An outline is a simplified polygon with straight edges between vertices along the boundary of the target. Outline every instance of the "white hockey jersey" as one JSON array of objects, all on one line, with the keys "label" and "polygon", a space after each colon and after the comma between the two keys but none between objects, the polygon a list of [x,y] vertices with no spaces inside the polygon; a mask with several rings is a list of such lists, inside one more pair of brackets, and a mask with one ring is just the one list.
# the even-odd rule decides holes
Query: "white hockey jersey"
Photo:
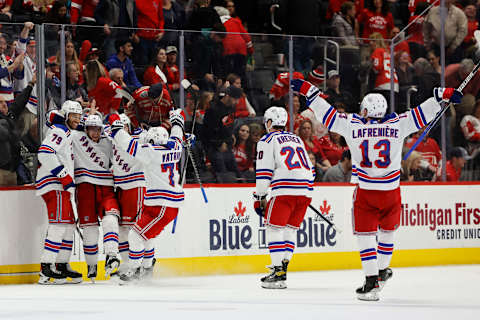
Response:
[{"label": "white hockey jersey", "polygon": [[[113,140],[112,169],[113,169],[114,181],[115,187],[125,190],[131,189],[139,187],[145,187],[145,181],[143,164],[116,144],[115,140]],[[132,138],[138,141],[139,136],[140,132],[136,131],[132,134]]]},{"label": "white hockey jersey", "polygon": [[[36,71],[36,62],[26,53],[27,39],[20,38],[17,45],[16,49],[17,53],[25,53],[25,58],[23,62],[24,68],[24,77],[21,79],[14,79],[14,90],[15,94],[21,92],[28,84],[28,82],[32,80],[33,76]],[[31,113],[37,115],[38,102],[37,91],[37,85],[35,84],[33,88],[32,92],[28,100],[26,107]]]},{"label": "white hockey jersey", "polygon": [[[60,171],[59,167],[63,166],[71,177],[74,178],[74,160],[71,135],[70,130],[64,125],[56,124],[58,125],[52,125],[46,133],[46,135],[38,151],[38,157],[39,167],[37,172],[36,185],[36,195],[39,196],[53,190],[63,191],[64,190],[59,178],[51,172]],[[72,188],[68,191],[73,192],[75,188]]]},{"label": "white hockey jersey", "polygon": [[180,138],[183,134],[179,127],[174,126],[168,143],[164,145],[140,144],[137,139],[132,138],[126,131],[122,130],[116,133],[114,140],[117,147],[125,151],[143,164],[146,187],[146,193],[144,197],[144,206],[157,206],[180,207],[184,200],[184,194],[182,186],[179,181],[178,165],[182,155],[183,147]]},{"label": "white hockey jersey", "polygon": [[316,116],[330,131],[338,133],[344,137],[350,149],[352,158],[352,183],[359,183],[360,188],[374,190],[392,190],[399,187],[402,151],[404,140],[410,134],[419,130],[432,120],[441,108],[438,102],[433,97],[428,99],[419,106],[399,115],[395,113],[387,115],[382,120],[372,120],[368,121],[356,114],[349,114],[339,113],[326,101],[322,97],[317,97],[310,105]]},{"label": "white hockey jersey", "polygon": [[72,134],[73,146],[75,154],[75,159],[74,163],[75,169],[75,183],[78,184],[86,182],[97,185],[109,186],[113,186],[113,175],[110,169],[110,160],[112,157],[112,144],[107,137],[103,136],[100,137],[100,141],[96,143],[89,138],[85,132],[79,131],[73,131]]},{"label": "white hockey jersey", "polygon": [[313,189],[314,175],[314,170],[307,153],[303,141],[299,137],[292,133],[284,131],[274,131],[261,138],[257,145],[256,176],[256,195],[266,195],[269,186],[271,189],[271,196],[288,195],[304,195],[311,198],[310,193]]}]

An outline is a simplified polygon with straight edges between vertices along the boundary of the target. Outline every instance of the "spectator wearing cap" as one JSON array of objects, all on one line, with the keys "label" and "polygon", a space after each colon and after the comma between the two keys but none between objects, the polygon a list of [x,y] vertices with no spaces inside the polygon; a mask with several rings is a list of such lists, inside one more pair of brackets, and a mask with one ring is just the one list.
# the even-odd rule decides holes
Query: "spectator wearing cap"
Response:
[{"label": "spectator wearing cap", "polygon": [[[235,106],[235,115],[234,113],[235,118],[255,117],[256,113],[254,109],[251,105],[246,96],[244,92],[239,100],[239,101]],[[228,75],[226,79],[229,84],[229,85],[234,86],[241,89],[242,87],[241,78],[237,75],[232,73]]]},{"label": "spectator wearing cap", "polygon": [[252,55],[254,51],[253,44],[249,35],[239,19],[231,17],[228,10],[223,7],[215,7],[215,9],[219,15],[227,33],[223,41],[223,54],[225,61],[225,70],[227,74],[234,73],[238,75],[243,79],[245,79],[246,64],[247,60],[247,55]]},{"label": "spectator wearing cap", "polygon": [[115,41],[115,45],[117,53],[110,56],[106,63],[107,70],[114,68],[120,68],[124,73],[124,80],[129,90],[133,91],[138,88],[142,86],[142,85],[137,78],[132,61],[129,57],[131,56],[133,49],[131,40],[125,38],[123,39],[119,39]]},{"label": "spectator wearing cap", "polygon": [[157,83],[150,86],[144,86],[134,91],[132,95],[135,100],[135,102],[126,108],[125,112],[131,120],[133,125],[136,127],[148,128],[150,126],[162,126],[168,129],[170,128],[169,117],[169,112],[173,107],[173,102],[167,89],[162,83]]},{"label": "spectator wearing cap", "polygon": [[352,170],[352,166],[351,155],[350,150],[345,150],[342,154],[341,160],[335,165],[327,169],[327,170],[323,176],[323,182],[350,182]]},{"label": "spectator wearing cap", "polygon": [[327,89],[324,93],[328,96],[327,101],[332,105],[338,102],[340,102],[351,108],[354,102],[353,97],[348,91],[341,90],[340,87],[341,79],[338,71],[334,70],[330,70],[328,73],[327,85]]},{"label": "spectator wearing cap", "polygon": [[[183,30],[186,22],[186,16],[184,8],[179,4],[175,1],[169,0],[164,0],[163,3],[164,29],[169,30]],[[166,31],[160,43],[167,46],[175,44],[178,42],[178,37],[179,33],[174,31]]]},{"label": "spectator wearing cap", "polygon": [[152,60],[155,54],[158,45],[164,34],[163,0],[150,0],[148,1],[135,1],[137,13],[137,27],[140,28],[136,30],[135,38],[139,40],[139,48],[136,63],[139,65],[144,66],[148,64],[148,62]]},{"label": "spectator wearing cap", "polygon": [[24,75],[24,67],[23,62],[24,58],[24,54],[20,54],[13,60],[8,56],[6,55],[7,45],[7,39],[4,34],[0,33],[0,94],[9,105],[14,100],[13,79],[23,79]]},{"label": "spectator wearing cap", "polygon": [[308,73],[307,80],[317,87],[321,89],[324,83],[325,79],[325,74],[323,70],[323,66],[322,65],[318,65],[315,69],[313,69]]},{"label": "spectator wearing cap", "polygon": [[446,167],[446,175],[447,181],[459,181],[461,176],[462,170],[468,158],[468,153],[464,148],[460,147],[454,147],[450,152],[450,156],[447,162]]},{"label": "spectator wearing cap", "polygon": [[130,38],[133,32],[131,28],[137,28],[137,15],[135,3],[135,0],[99,0],[94,12],[94,17],[99,26],[103,26],[103,33],[105,37],[103,48],[105,52],[105,56],[108,57],[116,53],[115,42],[116,39],[125,38]]},{"label": "spectator wearing cap", "polygon": [[[174,46],[169,46],[166,48],[167,60],[167,68],[169,71],[167,74],[167,78],[169,85],[170,90],[171,90],[175,91],[179,89],[180,85],[180,75],[179,68],[176,63],[177,59],[177,54],[178,52],[176,47]],[[170,75],[170,79],[168,78]]]},{"label": "spectator wearing cap", "polygon": [[218,98],[212,106],[206,111],[201,136],[201,140],[206,152],[208,159],[212,164],[213,170],[219,183],[234,182],[240,177],[240,173],[238,169],[232,149],[233,143],[233,137],[232,139],[235,107],[243,94],[243,90],[234,86],[230,86],[220,92]]},{"label": "spectator wearing cap", "polygon": [[358,47],[359,44],[357,39],[359,26],[356,17],[356,10],[355,5],[352,1],[347,1],[342,4],[338,13],[334,15],[332,23],[332,27],[333,35],[339,38],[334,41],[337,41],[340,46],[353,46]]}]

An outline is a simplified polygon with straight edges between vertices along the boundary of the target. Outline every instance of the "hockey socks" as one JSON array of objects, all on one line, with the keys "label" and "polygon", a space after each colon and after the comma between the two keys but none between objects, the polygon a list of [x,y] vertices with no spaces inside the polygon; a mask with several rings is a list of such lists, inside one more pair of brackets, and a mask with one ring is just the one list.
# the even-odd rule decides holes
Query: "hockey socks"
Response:
[{"label": "hockey socks", "polygon": [[[291,228],[287,226],[284,230],[285,251],[283,260],[288,260],[289,261],[290,261],[292,257],[294,252],[296,239],[297,231],[296,229],[292,228]],[[285,263],[282,261],[283,265]]]},{"label": "hockey socks", "polygon": [[98,246],[99,230],[99,226],[88,226],[83,229],[83,244],[85,259],[88,265],[92,266],[97,264],[98,256]]},{"label": "hockey socks", "polygon": [[44,244],[44,249],[41,258],[41,263],[47,263],[54,264],[61,249],[62,245],[62,240],[64,233],[65,235],[66,226],[64,225],[49,224],[47,231],[47,233]]},{"label": "hockey socks", "polygon": [[144,257],[145,247],[145,241],[134,229],[130,229],[128,240],[129,244],[129,269],[136,269],[140,267],[142,263]]},{"label": "hockey socks", "polygon": [[122,263],[124,263],[128,262],[129,252],[128,235],[130,230],[130,226],[120,226],[119,229],[119,240],[118,249],[121,257]]},{"label": "hockey socks", "polygon": [[394,232],[386,232],[380,230],[378,233],[378,244],[377,248],[378,260],[378,269],[383,270],[389,267],[394,247],[393,241],[394,239]]},{"label": "hockey socks", "polygon": [[65,228],[61,245],[60,250],[57,256],[56,261],[58,263],[68,263],[70,260],[71,255],[73,246],[73,236],[75,228],[76,227],[72,224],[73,225],[66,225]]},{"label": "hockey socks", "polygon": [[284,232],[285,228],[279,228],[267,226],[266,230],[267,234],[268,244],[269,249],[272,263],[272,266],[281,266],[285,255],[285,248]]},{"label": "hockey socks", "polygon": [[103,237],[105,254],[110,255],[114,255],[118,254],[119,250],[119,235],[118,237],[119,230],[118,219],[116,215],[110,215],[112,214],[104,216],[102,220],[102,227],[104,235]]},{"label": "hockey socks", "polygon": [[363,270],[366,276],[378,276],[377,252],[376,247],[377,249],[376,235],[357,235],[357,240],[360,253],[360,256]]},{"label": "hockey socks", "polygon": [[150,239],[145,242],[145,248],[143,260],[142,265],[145,268],[151,268],[153,264],[153,260],[155,255],[154,243],[154,239]]}]

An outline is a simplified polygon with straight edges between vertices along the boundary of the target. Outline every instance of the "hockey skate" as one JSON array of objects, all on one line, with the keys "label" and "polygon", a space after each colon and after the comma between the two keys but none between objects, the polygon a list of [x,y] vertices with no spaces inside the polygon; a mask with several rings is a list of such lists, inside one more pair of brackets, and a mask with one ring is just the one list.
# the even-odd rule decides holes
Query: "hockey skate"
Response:
[{"label": "hockey skate", "polygon": [[378,293],[379,291],[378,276],[367,276],[363,286],[361,287],[356,290],[358,300],[371,301],[378,301],[379,299]]},{"label": "hockey skate", "polygon": [[94,265],[88,265],[88,270],[87,277],[92,281],[90,282],[95,283],[95,279],[97,275],[97,266],[96,264]]},{"label": "hockey skate", "polygon": [[[39,274],[40,277],[38,283],[46,285],[51,284],[65,284],[67,280],[65,275],[61,272],[55,268],[54,264],[48,263],[41,263],[41,270]],[[49,280],[52,279],[52,281]]]},{"label": "hockey skate", "polygon": [[379,283],[379,291],[381,291],[385,285],[388,280],[393,277],[393,272],[390,268],[386,268],[386,269],[379,270],[378,285]]},{"label": "hockey skate", "polygon": [[284,281],[288,280],[287,279],[287,272],[288,266],[290,261],[286,259],[283,259],[282,262],[283,272],[284,270],[285,274],[283,278],[284,278]]},{"label": "hockey skate", "polygon": [[114,255],[107,255],[105,261],[105,277],[108,277],[114,270],[119,268],[120,262],[120,260]]},{"label": "hockey skate", "polygon": [[140,271],[140,277],[138,277],[142,280],[147,280],[153,278],[153,273],[156,260],[157,259],[153,258],[151,267],[145,268],[147,267],[142,267]]},{"label": "hockey skate", "polygon": [[261,278],[261,284],[262,288],[271,289],[283,289],[287,288],[286,284],[285,283],[286,277],[286,273],[283,266],[273,266],[269,268],[273,271],[268,275]]},{"label": "hockey skate", "polygon": [[120,281],[119,284],[122,285],[132,284],[140,279],[143,267],[139,267],[137,268],[129,269],[124,273],[120,274],[119,279],[120,277]]},{"label": "hockey skate", "polygon": [[77,284],[82,282],[82,274],[76,271],[72,270],[70,265],[68,264],[70,263],[57,263],[56,265],[56,269],[62,273],[66,278],[71,278],[71,283],[76,284]]}]

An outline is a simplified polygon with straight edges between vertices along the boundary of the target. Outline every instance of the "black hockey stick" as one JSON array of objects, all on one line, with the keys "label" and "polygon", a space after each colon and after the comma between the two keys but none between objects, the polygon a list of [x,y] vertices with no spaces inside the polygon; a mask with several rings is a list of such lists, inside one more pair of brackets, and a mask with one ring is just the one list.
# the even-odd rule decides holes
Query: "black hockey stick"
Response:
[{"label": "black hockey stick", "polygon": [[313,211],[326,222],[332,227],[339,233],[342,233],[342,231],[339,227],[329,220],[321,213],[314,207],[310,204],[308,207]]}]

